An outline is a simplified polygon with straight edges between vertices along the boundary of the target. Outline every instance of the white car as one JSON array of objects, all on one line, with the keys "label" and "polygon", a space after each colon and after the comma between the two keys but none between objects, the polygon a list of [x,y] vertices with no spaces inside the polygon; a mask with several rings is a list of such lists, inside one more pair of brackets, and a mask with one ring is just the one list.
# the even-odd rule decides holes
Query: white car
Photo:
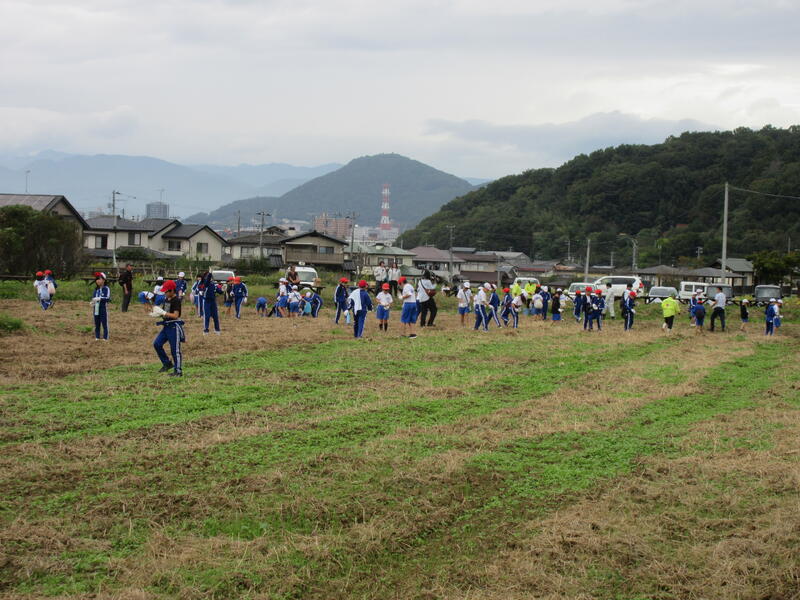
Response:
[{"label": "white car", "polygon": [[640,278],[635,276],[624,276],[610,275],[599,278],[591,285],[595,288],[601,289],[603,293],[607,293],[607,283],[611,283],[611,289],[616,298],[620,298],[626,290],[629,283],[631,284],[631,290],[636,292],[638,296],[644,292],[644,285]]},{"label": "white car", "polygon": [[211,269],[211,274],[214,280],[218,282],[227,282],[229,278],[235,277],[234,271],[230,270],[215,270]]},{"label": "white car", "polygon": [[595,284],[588,282],[574,282],[570,284],[570,285],[567,291],[570,295],[574,295],[576,291],[584,291],[586,287],[593,287]]},{"label": "white car", "polygon": [[318,274],[316,270],[312,267],[304,266],[296,266],[294,271],[298,274],[300,282],[300,286],[313,286],[318,278]]}]

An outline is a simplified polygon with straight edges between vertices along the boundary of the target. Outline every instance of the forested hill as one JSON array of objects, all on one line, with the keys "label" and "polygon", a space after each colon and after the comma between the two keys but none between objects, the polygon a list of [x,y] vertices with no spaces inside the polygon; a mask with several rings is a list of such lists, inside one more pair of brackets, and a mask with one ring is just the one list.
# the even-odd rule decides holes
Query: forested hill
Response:
[{"label": "forested hill", "polygon": [[[731,132],[685,133],[656,145],[624,145],[578,156],[558,168],[532,170],[497,180],[450,202],[401,237],[406,248],[425,242],[445,248],[449,245],[448,225],[456,225],[454,245],[500,250],[510,247],[541,259],[559,259],[567,256],[568,240],[574,257],[585,252],[587,236],[592,235],[593,264],[607,263],[613,250],[618,264],[629,254],[630,243],[619,234],[637,235],[640,249],[640,263],[670,262],[697,255],[699,247],[705,258],[714,260],[720,253],[724,181],[736,186],[768,193],[800,196],[800,125],[784,129],[769,127],[757,131],[741,128]],[[731,191],[728,255],[741,256],[764,249],[786,249],[789,238],[800,242],[800,200],[781,199]]]}]

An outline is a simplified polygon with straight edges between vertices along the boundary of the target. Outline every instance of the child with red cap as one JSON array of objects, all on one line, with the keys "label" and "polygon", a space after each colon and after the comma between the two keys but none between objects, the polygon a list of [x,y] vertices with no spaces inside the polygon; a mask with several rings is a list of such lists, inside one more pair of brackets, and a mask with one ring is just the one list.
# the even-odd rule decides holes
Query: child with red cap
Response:
[{"label": "child with red cap", "polygon": [[45,274],[39,270],[36,274],[36,278],[33,284],[37,294],[37,297],[43,310],[47,310],[52,304],[52,297],[49,288],[49,283],[45,278]]},{"label": "child with red cap", "polygon": [[345,313],[346,320],[349,324],[349,314],[347,310],[348,291],[347,286],[348,280],[346,277],[342,277],[334,290],[334,303],[336,308],[335,319],[335,323],[338,324],[341,316]]},{"label": "child with red cap", "polygon": [[628,331],[632,329],[634,321],[635,309],[635,300],[637,295],[635,291],[630,291],[627,295],[624,301],[624,330]]},{"label": "child with red cap", "polygon": [[381,286],[381,292],[375,297],[378,304],[376,311],[377,319],[379,323],[379,330],[388,331],[388,323],[390,312],[390,308],[393,301],[393,297],[390,292],[391,287],[389,283],[383,283]]},{"label": "child with red cap", "polygon": [[507,327],[512,310],[513,298],[510,292],[510,288],[507,287],[503,288],[504,296],[502,300],[502,311],[500,315],[503,321],[505,327]]},{"label": "child with red cap", "polygon": [[[163,318],[157,325],[163,327],[152,343],[162,364],[161,373],[173,370],[170,376],[182,377],[182,360],[181,343],[186,341],[183,329],[184,322],[181,318],[182,304],[181,298],[176,293],[177,287],[175,281],[167,280],[163,284],[161,289],[165,296],[164,306],[155,306],[150,314],[155,317]],[[169,343],[172,357],[172,363],[163,348],[165,343]]]},{"label": "child with red cap", "polygon": [[363,333],[367,312],[372,310],[373,306],[367,288],[367,283],[364,279],[358,282],[358,288],[351,293],[348,299],[348,308],[353,311],[354,338],[359,338],[363,337]]},{"label": "child with red cap", "polygon": [[408,282],[406,277],[402,276],[397,282],[402,286],[400,294],[403,301],[403,305],[400,320],[403,325],[404,332],[408,333],[407,337],[413,339],[417,337],[414,331],[419,309],[415,291],[413,286]]},{"label": "child with red cap", "polygon": [[44,269],[44,280],[48,282],[48,286],[50,297],[50,305],[52,306],[54,302],[54,299],[58,285],[54,277],[52,270],[48,269]]},{"label": "child with red cap", "polygon": [[95,273],[95,282],[96,286],[90,304],[92,306],[94,319],[95,340],[99,342],[101,327],[103,330],[103,340],[107,341],[109,336],[107,303],[110,299],[110,290],[106,283],[106,277],[103,272]]},{"label": "child with red cap", "polygon": [[248,289],[246,285],[242,283],[241,278],[237,276],[234,279],[231,288],[231,293],[235,309],[235,318],[240,320],[241,310],[241,306],[247,302],[248,293]]}]

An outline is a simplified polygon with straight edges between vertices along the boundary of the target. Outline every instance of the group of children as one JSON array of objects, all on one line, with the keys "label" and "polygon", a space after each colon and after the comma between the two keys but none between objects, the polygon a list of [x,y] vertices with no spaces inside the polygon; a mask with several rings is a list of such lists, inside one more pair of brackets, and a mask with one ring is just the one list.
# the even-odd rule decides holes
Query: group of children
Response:
[{"label": "group of children", "polygon": [[46,311],[53,305],[56,291],[58,285],[50,268],[43,271],[37,271],[35,275],[34,286],[42,310]]}]

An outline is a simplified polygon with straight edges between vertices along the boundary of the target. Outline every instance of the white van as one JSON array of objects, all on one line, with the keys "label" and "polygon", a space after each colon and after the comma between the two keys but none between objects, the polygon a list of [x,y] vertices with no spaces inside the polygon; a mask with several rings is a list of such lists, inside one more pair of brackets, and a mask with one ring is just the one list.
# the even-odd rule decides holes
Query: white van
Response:
[{"label": "white van", "polygon": [[624,276],[611,275],[598,278],[591,286],[601,289],[605,294],[607,290],[606,284],[611,282],[611,288],[615,297],[620,298],[627,288],[627,286],[630,282],[632,291],[641,294],[644,290],[644,285],[640,278],[635,276]]},{"label": "white van", "polygon": [[295,271],[299,277],[300,282],[300,286],[314,286],[315,282],[318,278],[318,274],[315,268],[307,266],[296,266]]}]

